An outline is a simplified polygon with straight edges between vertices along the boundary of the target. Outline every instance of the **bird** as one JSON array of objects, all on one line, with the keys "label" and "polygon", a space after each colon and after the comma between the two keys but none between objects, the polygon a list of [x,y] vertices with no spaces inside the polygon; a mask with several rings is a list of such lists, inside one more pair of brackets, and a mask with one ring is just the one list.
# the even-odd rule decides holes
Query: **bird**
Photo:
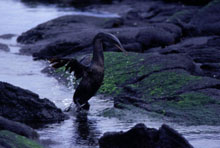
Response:
[{"label": "bird", "polygon": [[[88,102],[89,99],[96,94],[96,93],[102,84],[103,83],[104,75],[104,62],[103,43],[106,42],[112,44],[123,52],[127,52],[123,47],[121,43],[118,38],[114,35],[110,33],[101,32],[97,34],[96,34],[93,40],[93,53],[92,58],[90,64],[86,66],[75,59],[55,58],[50,59],[51,66],[55,68],[59,68],[65,66],[65,71],[69,71],[70,72],[74,71],[74,75],[76,79],[80,79],[81,77],[81,80],[76,88],[75,92],[73,96],[73,101],[76,105],[76,106],[80,111],[80,109],[89,110],[90,106]],[[66,110],[68,111],[70,108]]]}]

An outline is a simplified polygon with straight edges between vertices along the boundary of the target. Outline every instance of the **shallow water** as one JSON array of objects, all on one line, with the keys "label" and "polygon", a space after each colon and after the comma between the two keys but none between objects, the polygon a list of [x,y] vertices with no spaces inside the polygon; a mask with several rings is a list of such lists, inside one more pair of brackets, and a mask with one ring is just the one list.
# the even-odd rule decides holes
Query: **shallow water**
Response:
[{"label": "shallow water", "polygon": [[[113,102],[111,98],[106,98],[99,96],[97,96],[92,98],[90,102],[91,108],[87,114],[80,114],[72,113],[70,119],[60,123],[47,125],[46,127],[37,130],[40,135],[40,139],[49,147],[56,148],[87,148],[91,147],[92,148],[97,147],[97,140],[104,132],[126,130],[138,123],[143,122],[149,127],[159,128],[164,123],[170,125],[184,135],[195,148],[220,148],[220,127],[212,126],[193,126],[189,127],[181,126],[176,124],[168,123],[162,120],[160,121],[147,117],[142,118],[138,116],[131,120],[126,121],[113,118],[106,118],[98,115],[104,110],[113,106]],[[4,81],[23,88],[28,89],[40,95],[41,98],[47,98],[54,102],[59,107],[63,109],[71,103],[74,90],[61,84],[55,79],[40,72],[47,64],[43,61],[33,61],[31,56],[17,55],[20,45],[16,43],[16,36],[10,40],[6,40],[0,39],[0,43],[4,43],[10,46],[10,52],[6,52],[0,51],[0,81]],[[28,7],[17,0],[0,0],[0,35],[8,33],[19,34],[45,21],[67,14],[77,14],[103,16],[117,16],[117,14],[103,14],[84,12],[77,12],[72,8],[65,9],[61,8],[57,8],[54,6],[42,6],[44,5]]]}]

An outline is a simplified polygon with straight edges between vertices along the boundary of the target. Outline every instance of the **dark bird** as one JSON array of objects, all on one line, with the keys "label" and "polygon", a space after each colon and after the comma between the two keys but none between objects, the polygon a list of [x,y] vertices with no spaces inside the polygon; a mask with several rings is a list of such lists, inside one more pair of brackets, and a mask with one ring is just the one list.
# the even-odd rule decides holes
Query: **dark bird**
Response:
[{"label": "dark bird", "polygon": [[90,106],[88,102],[89,99],[93,96],[94,96],[102,84],[104,76],[104,63],[103,44],[104,42],[108,42],[108,43],[112,44],[121,50],[121,51],[126,52],[122,45],[121,44],[118,38],[112,34],[108,33],[99,33],[94,37],[93,42],[93,56],[91,62],[88,67],[82,64],[75,59],[59,59],[55,58],[50,60],[52,67],[57,68],[64,66],[65,66],[65,70],[69,70],[70,72],[74,71],[75,78],[77,79],[82,78],[74,94],[73,99],[74,103],[76,104],[77,108],[81,109],[82,108],[88,110]]}]

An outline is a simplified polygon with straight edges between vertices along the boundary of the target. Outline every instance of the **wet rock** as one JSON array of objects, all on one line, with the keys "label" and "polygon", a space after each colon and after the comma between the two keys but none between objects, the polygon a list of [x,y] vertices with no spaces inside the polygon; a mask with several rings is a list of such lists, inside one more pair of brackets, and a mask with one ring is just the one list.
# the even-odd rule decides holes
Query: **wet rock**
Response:
[{"label": "wet rock", "polygon": [[[186,11],[190,11],[198,9],[198,7],[194,6],[183,6],[182,4],[178,3],[164,3],[160,1],[147,1],[143,2],[137,2],[131,5],[131,7],[128,12],[125,12],[124,17],[125,21],[126,20],[124,24],[126,24],[132,26],[143,26],[150,23],[150,24],[155,23],[163,23],[167,22],[170,17],[179,12]],[[192,16],[193,15],[189,16],[191,18]]]},{"label": "wet rock", "polygon": [[[20,50],[23,53],[27,53],[31,54],[35,53],[34,55],[39,58],[49,56],[56,56],[60,54],[65,55],[85,49],[91,47],[93,37],[99,32],[101,31],[100,28],[105,28],[106,26],[110,27],[115,19],[118,20],[118,18],[102,18],[85,16],[64,16],[45,23],[37,26],[37,27],[30,30],[24,33],[18,37],[18,42],[29,44],[33,44]],[[109,26],[108,24],[109,21]]]},{"label": "wet rock", "polygon": [[13,148],[11,147],[16,148],[43,148],[43,146],[42,146],[36,142],[25,137],[19,135],[15,133],[5,130],[0,130],[0,147],[3,148]]},{"label": "wet rock", "polygon": [[209,3],[210,2],[212,1],[210,0],[163,0],[166,2],[179,2],[190,5],[204,5]]},{"label": "wet rock", "polygon": [[[174,121],[189,124],[194,124],[196,125],[201,124],[220,125],[220,117],[218,113],[220,109],[220,101],[216,95],[220,93],[220,80],[214,78],[206,77],[203,70],[201,68],[198,64],[192,61],[194,60],[185,54],[175,53],[163,55],[153,52],[144,54],[130,53],[126,56],[118,53],[105,53],[105,73],[104,82],[99,91],[101,93],[108,94],[114,96],[114,107],[119,108],[132,110],[136,107],[140,109],[158,114]],[[212,93],[211,89],[216,89],[216,94]],[[208,91],[200,92],[206,89]]]},{"label": "wet rock", "polygon": [[[21,53],[27,54],[31,54],[38,59],[48,58],[56,56],[61,57],[67,56],[71,54],[86,54],[92,52],[92,41],[95,35],[99,32],[109,32],[115,34],[120,40],[124,46],[126,50],[130,51],[141,52],[146,49],[153,47],[164,46],[172,44],[176,42],[180,39],[181,35],[181,29],[177,26],[173,24],[165,23],[156,24],[138,28],[132,27],[119,27],[122,20],[118,18],[99,18],[95,17],[75,16],[64,16],[42,24],[24,33],[18,37],[17,41],[27,45],[21,49]],[[110,51],[120,51],[106,45],[106,49]]]},{"label": "wet rock", "polygon": [[82,6],[94,4],[108,4],[112,3],[113,0],[72,0],[71,4],[75,5],[76,6]]},{"label": "wet rock", "polygon": [[35,131],[30,127],[24,124],[10,120],[7,119],[0,116],[0,130],[5,130],[13,132],[19,135],[24,136],[31,139],[37,139],[39,136],[37,132]]},{"label": "wet rock", "polygon": [[0,35],[0,39],[7,39],[7,40],[12,38],[17,35],[13,34],[2,34],[4,35]]},{"label": "wet rock", "polygon": [[181,27],[185,36],[195,36],[214,35],[219,35],[220,25],[219,20],[220,18],[218,14],[220,13],[219,11],[220,9],[220,1],[218,0],[214,0],[210,2],[210,3],[203,7],[199,9],[198,8],[194,8],[187,10],[180,11],[174,14],[173,15],[173,16],[168,19],[168,22],[171,22],[176,24]]},{"label": "wet rock", "polygon": [[106,133],[100,138],[99,142],[100,148],[193,148],[183,136],[178,133],[178,132],[171,128],[167,125],[162,125],[160,129],[158,130],[157,130],[153,128],[148,128],[143,124],[137,124],[137,125],[130,129],[129,131],[125,132],[112,132]]},{"label": "wet rock", "polygon": [[[66,15],[68,16],[63,16],[58,18],[39,25],[36,27],[24,33],[22,33],[22,35],[18,37],[17,41],[24,44],[30,44],[35,43],[39,41],[46,40],[54,40],[62,34],[64,36],[62,40],[70,38],[68,37],[73,37],[72,40],[76,40],[76,37],[74,37],[74,34],[72,36],[68,36],[70,33],[75,33],[75,36],[80,37],[83,35],[78,34],[85,30],[85,31],[89,31],[87,33],[94,32],[95,31],[91,31],[98,28],[103,28],[107,26],[109,21],[109,26],[111,26],[112,22],[116,21],[117,23],[118,19],[119,18],[103,18],[90,16],[72,15]],[[89,33],[87,37],[88,38],[89,37],[90,38]]]},{"label": "wet rock", "polygon": [[214,0],[207,5],[198,11],[198,12],[192,19],[190,23],[195,26],[197,27],[200,32],[200,34],[205,35],[220,35],[220,14],[220,0]]},{"label": "wet rock", "polygon": [[219,38],[220,40],[219,36],[205,36],[201,37],[195,37],[186,39],[177,44],[169,46],[159,52],[162,54],[182,53],[186,54],[192,58],[200,67],[200,70],[201,68],[203,74],[206,76],[217,78],[219,79],[220,77],[219,73],[220,69],[218,62],[219,63],[220,62],[219,55],[220,57]]},{"label": "wet rock", "polygon": [[[125,14],[123,13],[121,18],[100,18],[88,16],[64,16],[47,22],[39,25],[36,27],[24,33],[18,37],[17,41],[27,45],[21,49],[21,53],[34,55],[35,59],[40,59],[55,56],[67,56],[70,54],[85,54],[92,52],[92,40],[95,35],[99,32],[109,32],[115,34],[120,40],[125,47],[126,50],[130,51],[141,52],[146,49],[150,47],[166,46],[175,43],[180,40],[182,33],[181,28],[171,23],[165,23],[168,17],[177,11],[187,9],[181,5],[177,4],[166,4],[156,1],[158,2],[138,2],[132,5],[129,11],[125,10]],[[116,49],[109,47],[107,48],[111,51],[115,51]],[[129,4],[121,4],[126,6]],[[149,16],[145,14],[153,14]]]},{"label": "wet rock", "polygon": [[0,43],[0,50],[7,52],[11,51],[10,50],[8,46],[8,45]]},{"label": "wet rock", "polygon": [[63,6],[63,5],[66,6],[70,6],[74,5],[75,6],[79,6],[77,7],[82,6],[80,7],[92,4],[101,4],[110,3],[113,1],[111,0],[30,0],[32,1],[28,0],[22,0],[22,2],[30,4],[28,3],[40,3],[53,4],[57,4]]},{"label": "wet rock", "polygon": [[[92,52],[92,42],[95,35],[99,32],[110,32],[114,34],[119,37],[120,41],[121,41],[128,51],[133,51],[140,52],[142,47],[135,39],[135,37],[139,31],[139,28],[118,28],[118,24],[119,18],[101,18],[85,16],[64,16],[42,24],[24,33],[18,37],[18,41],[27,45],[19,51],[24,54],[30,54],[39,59],[57,56],[60,57],[67,56],[71,54],[86,54]],[[106,49],[111,51],[112,50],[116,50],[106,44]]]},{"label": "wet rock", "polygon": [[191,8],[191,9],[182,10],[178,11],[177,12],[172,14],[172,16],[168,18],[167,22],[169,22],[174,23],[174,24],[179,22],[180,21],[185,23],[189,23],[194,15],[198,12],[199,9],[195,8]]},{"label": "wet rock", "polygon": [[0,97],[0,114],[1,116],[11,120],[20,122],[25,123],[32,126],[39,124],[41,124],[57,122],[67,119],[67,116],[50,101],[47,99],[40,99],[38,95],[28,90],[25,90],[21,88],[12,85],[4,82],[0,82],[0,90],[1,88]]},{"label": "wet rock", "polygon": [[147,27],[140,31],[136,38],[137,38],[137,41],[142,44],[144,49],[149,49],[149,48],[161,46],[164,47],[168,45],[170,45],[176,43],[179,39],[180,41],[181,33],[182,33],[180,28],[179,27],[172,24],[155,24],[157,25]]}]

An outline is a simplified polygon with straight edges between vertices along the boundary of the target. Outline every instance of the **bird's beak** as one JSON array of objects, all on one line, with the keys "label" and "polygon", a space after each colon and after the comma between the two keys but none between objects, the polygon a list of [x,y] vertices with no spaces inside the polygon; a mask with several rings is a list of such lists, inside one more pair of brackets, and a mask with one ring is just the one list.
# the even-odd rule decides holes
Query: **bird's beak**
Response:
[{"label": "bird's beak", "polygon": [[115,44],[115,46],[127,55],[127,51],[124,49],[122,45]]}]

